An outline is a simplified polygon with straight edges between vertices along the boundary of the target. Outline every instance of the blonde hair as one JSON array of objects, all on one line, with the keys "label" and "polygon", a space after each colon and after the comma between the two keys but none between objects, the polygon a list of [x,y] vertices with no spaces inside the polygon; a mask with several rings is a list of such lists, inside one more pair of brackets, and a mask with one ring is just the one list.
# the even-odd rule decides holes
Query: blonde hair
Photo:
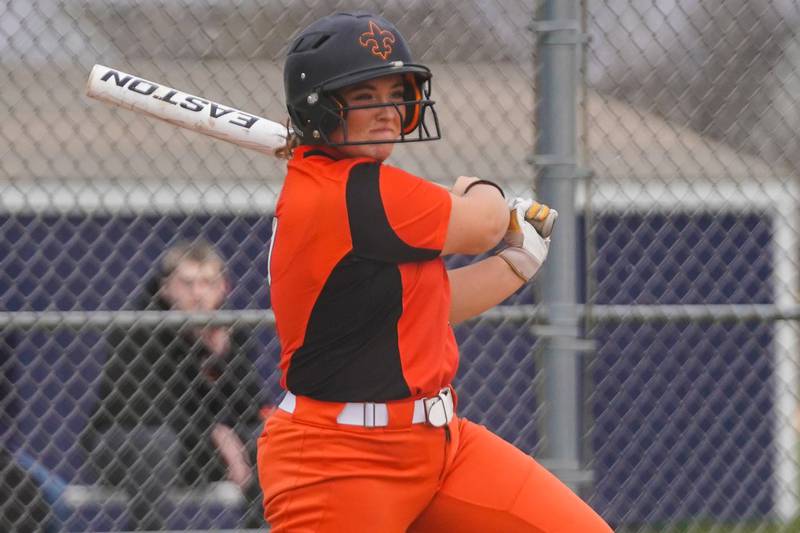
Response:
[{"label": "blonde hair", "polygon": [[193,241],[181,241],[172,246],[165,252],[160,264],[162,276],[166,278],[173,273],[182,262],[189,261],[202,264],[211,263],[217,263],[220,268],[220,272],[225,273],[225,263],[222,257],[210,243],[201,239]]},{"label": "blonde hair", "polygon": [[286,125],[287,131],[289,132],[284,146],[275,150],[275,155],[280,158],[288,160],[292,158],[295,150],[301,143],[301,138],[291,129],[291,120],[287,118]]}]

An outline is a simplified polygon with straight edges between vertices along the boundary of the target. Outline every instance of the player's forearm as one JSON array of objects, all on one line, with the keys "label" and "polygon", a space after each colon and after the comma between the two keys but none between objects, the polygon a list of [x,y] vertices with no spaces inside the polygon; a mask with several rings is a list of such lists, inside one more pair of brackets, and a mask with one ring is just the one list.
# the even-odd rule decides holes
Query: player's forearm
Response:
[{"label": "player's forearm", "polygon": [[455,324],[478,315],[500,303],[522,286],[523,282],[511,269],[504,260],[496,256],[492,256],[482,260],[463,267],[448,271],[451,290],[450,323]]}]

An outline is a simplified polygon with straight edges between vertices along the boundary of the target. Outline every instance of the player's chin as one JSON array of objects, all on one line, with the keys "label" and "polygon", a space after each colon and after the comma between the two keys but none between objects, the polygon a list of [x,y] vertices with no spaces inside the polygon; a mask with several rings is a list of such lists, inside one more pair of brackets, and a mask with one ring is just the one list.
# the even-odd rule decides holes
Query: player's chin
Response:
[{"label": "player's chin", "polygon": [[[367,151],[369,156],[379,161],[383,161],[389,157],[393,151],[394,147],[394,142],[387,142],[389,143],[372,144],[368,145],[364,145],[365,150]],[[393,141],[395,139],[389,139]]]}]

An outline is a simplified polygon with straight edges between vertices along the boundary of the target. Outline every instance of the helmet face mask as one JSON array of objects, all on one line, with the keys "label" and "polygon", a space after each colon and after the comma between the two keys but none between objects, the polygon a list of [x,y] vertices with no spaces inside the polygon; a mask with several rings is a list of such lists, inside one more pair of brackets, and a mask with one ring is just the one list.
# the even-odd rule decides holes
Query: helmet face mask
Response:
[{"label": "helmet face mask", "polygon": [[[387,144],[435,140],[441,138],[438,119],[433,108],[435,101],[429,99],[421,93],[416,99],[393,103],[378,103],[355,105],[343,104],[341,98],[335,95],[321,99],[321,108],[322,116],[317,129],[319,136],[315,138],[319,143],[334,146],[377,144]],[[390,140],[351,140],[348,129],[347,116],[350,111],[391,107],[398,114],[398,119],[402,125],[399,138]],[[342,132],[342,141],[336,142],[331,139],[331,133],[340,128]],[[326,99],[332,101],[334,105],[324,103]]]},{"label": "helmet face mask", "polygon": [[[431,98],[431,73],[427,67],[412,62],[409,50],[402,36],[389,21],[368,13],[337,13],[319,20],[301,32],[290,45],[284,72],[287,108],[295,132],[300,138],[302,144],[327,144],[332,146],[429,141],[441,138],[438,117]],[[384,107],[394,107],[401,119],[400,105],[405,107],[405,118],[402,122],[400,138],[393,140],[353,141],[348,138],[347,115],[350,110]],[[337,93],[345,88],[374,78],[402,74],[404,87],[403,102],[348,106]],[[342,142],[332,142],[329,135],[339,128],[343,131]]]}]

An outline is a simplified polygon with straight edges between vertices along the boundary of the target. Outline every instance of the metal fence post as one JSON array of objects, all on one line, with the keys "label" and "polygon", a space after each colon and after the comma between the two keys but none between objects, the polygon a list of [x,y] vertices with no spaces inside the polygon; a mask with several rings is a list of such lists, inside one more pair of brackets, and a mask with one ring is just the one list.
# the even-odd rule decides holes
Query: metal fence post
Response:
[{"label": "metal fence post", "polygon": [[538,196],[559,210],[560,216],[548,259],[538,278],[544,305],[548,308],[550,325],[560,333],[547,339],[544,354],[545,445],[542,463],[574,490],[589,477],[581,471],[580,456],[581,445],[580,366],[579,358],[581,347],[577,303],[577,214],[575,208],[576,181],[580,174],[577,156],[577,103],[581,46],[585,39],[581,29],[579,0],[544,0],[532,29],[537,33],[538,53],[536,122],[537,128],[536,154],[533,161],[539,170]]},{"label": "metal fence post", "polygon": [[[798,513],[798,466],[797,462],[798,434],[794,421],[797,408],[798,364],[798,325],[796,321],[776,320],[775,325],[775,377],[774,390],[776,406],[775,427],[775,473],[777,486],[775,508],[775,517],[783,523],[791,521]],[[775,304],[780,305],[794,305],[798,300],[798,229],[800,225],[796,203],[792,198],[777,205],[773,219],[775,245],[774,249],[775,275]]]}]

